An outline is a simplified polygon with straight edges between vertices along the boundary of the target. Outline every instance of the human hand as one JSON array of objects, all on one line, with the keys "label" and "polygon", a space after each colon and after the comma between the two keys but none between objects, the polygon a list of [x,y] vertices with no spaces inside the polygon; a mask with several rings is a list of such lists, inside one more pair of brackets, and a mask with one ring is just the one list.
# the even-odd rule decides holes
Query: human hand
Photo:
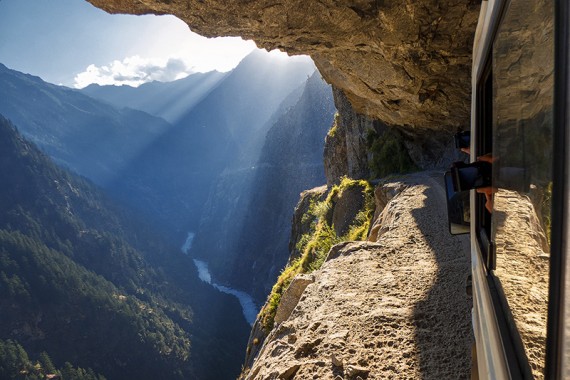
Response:
[{"label": "human hand", "polygon": [[[494,202],[493,198],[493,194],[498,191],[498,189],[490,186],[476,189],[476,192],[480,194],[485,194],[486,201],[485,204],[486,209],[491,213],[492,213]],[[485,155],[477,157],[477,161],[487,162],[492,164],[496,159],[492,154],[485,154]]]}]

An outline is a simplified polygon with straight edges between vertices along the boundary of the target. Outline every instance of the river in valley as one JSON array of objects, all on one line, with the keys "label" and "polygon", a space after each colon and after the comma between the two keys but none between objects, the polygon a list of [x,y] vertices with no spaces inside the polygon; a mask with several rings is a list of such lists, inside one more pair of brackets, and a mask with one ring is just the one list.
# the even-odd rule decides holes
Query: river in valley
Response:
[{"label": "river in valley", "polygon": [[[209,284],[216,289],[221,292],[235,296],[240,303],[244,317],[251,326],[255,321],[259,310],[252,297],[248,293],[222,285],[217,284],[212,281],[212,277],[208,267],[207,262],[196,259],[192,259],[198,271],[198,275],[201,280],[206,283]],[[189,254],[195,234],[194,232],[189,232],[186,240],[180,249],[186,254]]]}]

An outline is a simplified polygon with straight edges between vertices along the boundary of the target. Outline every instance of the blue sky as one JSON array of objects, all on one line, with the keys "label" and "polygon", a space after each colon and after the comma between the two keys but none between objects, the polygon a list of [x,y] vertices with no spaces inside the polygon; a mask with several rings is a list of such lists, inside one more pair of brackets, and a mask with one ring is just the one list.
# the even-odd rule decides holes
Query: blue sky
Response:
[{"label": "blue sky", "polygon": [[206,39],[191,32],[186,24],[172,16],[151,16],[110,15],[81,0],[0,0],[0,62],[13,69],[39,76],[51,83],[80,87],[95,82],[102,84],[125,84],[136,85],[149,80],[173,80],[197,71],[202,72],[213,70],[227,71],[233,68],[241,59],[255,48],[255,43],[237,38]]}]

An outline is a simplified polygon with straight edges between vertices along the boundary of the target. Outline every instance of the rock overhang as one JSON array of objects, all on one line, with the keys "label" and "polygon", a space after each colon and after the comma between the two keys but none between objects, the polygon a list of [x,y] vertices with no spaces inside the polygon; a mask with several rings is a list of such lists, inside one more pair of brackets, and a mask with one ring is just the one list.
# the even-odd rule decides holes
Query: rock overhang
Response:
[{"label": "rock overhang", "polygon": [[311,56],[324,78],[335,87],[343,91],[356,112],[384,123],[421,134],[433,131],[452,133],[469,126],[471,50],[479,11],[479,1],[425,0],[421,1],[371,0],[321,0],[317,1],[295,0],[161,0],[87,0],[94,5],[110,13],[147,14],[172,14],[187,23],[191,30],[206,37],[235,36],[254,40],[258,46],[268,50],[279,49],[293,55],[306,54]]}]

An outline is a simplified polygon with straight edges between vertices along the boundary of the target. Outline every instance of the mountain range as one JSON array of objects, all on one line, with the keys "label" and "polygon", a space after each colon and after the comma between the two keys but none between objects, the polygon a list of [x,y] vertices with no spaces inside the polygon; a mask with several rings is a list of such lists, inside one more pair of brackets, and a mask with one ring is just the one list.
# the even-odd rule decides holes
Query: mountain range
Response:
[{"label": "mountain range", "polygon": [[[122,92],[139,90],[111,86],[100,90],[106,95],[106,101],[97,100],[76,90],[45,83],[39,78],[17,72],[0,65],[0,97],[7,100],[0,103],[0,112],[11,119],[23,134],[60,164],[92,180],[117,198],[158,221],[165,231],[178,231],[178,239],[188,230],[196,228],[213,179],[227,166],[240,162],[255,162],[266,132],[271,126],[268,122],[281,103],[293,91],[300,88],[315,68],[309,59],[289,63],[260,52],[254,52],[247,57],[231,72],[218,79],[216,85],[203,90],[204,81],[192,80],[192,76],[170,84],[150,84],[142,88],[142,92],[148,94],[148,86],[170,88],[170,95],[157,94],[157,104],[164,98],[173,104],[178,94],[191,84],[200,86],[201,100],[180,112],[176,123],[171,123],[142,111],[124,107],[123,103],[110,105],[113,99],[123,99]],[[136,106],[147,110],[148,95],[141,96]],[[204,75],[198,74],[199,79],[204,79]]]},{"label": "mountain range", "polygon": [[[2,118],[7,142],[3,178],[9,178],[0,187],[6,220],[0,232],[5,234],[0,246],[11,254],[0,265],[11,293],[0,313],[0,339],[11,339],[32,357],[47,353],[59,369],[67,362],[110,378],[165,378],[227,379],[238,374],[249,329],[234,297],[222,294],[198,279],[192,257],[208,262],[215,282],[249,292],[260,305],[288,256],[289,221],[300,191],[325,182],[322,164],[322,145],[334,113],[331,90],[308,60],[279,60],[255,51],[229,73],[194,74],[172,83],[152,82],[139,87],[89,86],[81,91],[51,84],[0,65],[0,113],[13,122]],[[46,294],[60,303],[43,302],[42,288],[31,277],[37,270],[51,285]],[[189,232],[195,237],[186,256],[179,249]],[[101,331],[107,320],[121,320],[107,332]],[[30,268],[19,261],[28,254],[36,264]],[[28,303],[18,284],[22,283],[34,302]],[[24,314],[21,325],[15,315]],[[126,336],[112,333],[124,329]],[[137,347],[130,356],[128,346]],[[71,327],[61,327],[61,319]]]},{"label": "mountain range", "polygon": [[195,73],[185,78],[171,82],[161,82],[155,81],[142,84],[138,87],[105,85],[91,84],[80,91],[89,96],[119,108],[127,108],[136,109],[162,118],[173,124],[203,99],[226,77],[227,73],[213,71],[206,73]]}]

